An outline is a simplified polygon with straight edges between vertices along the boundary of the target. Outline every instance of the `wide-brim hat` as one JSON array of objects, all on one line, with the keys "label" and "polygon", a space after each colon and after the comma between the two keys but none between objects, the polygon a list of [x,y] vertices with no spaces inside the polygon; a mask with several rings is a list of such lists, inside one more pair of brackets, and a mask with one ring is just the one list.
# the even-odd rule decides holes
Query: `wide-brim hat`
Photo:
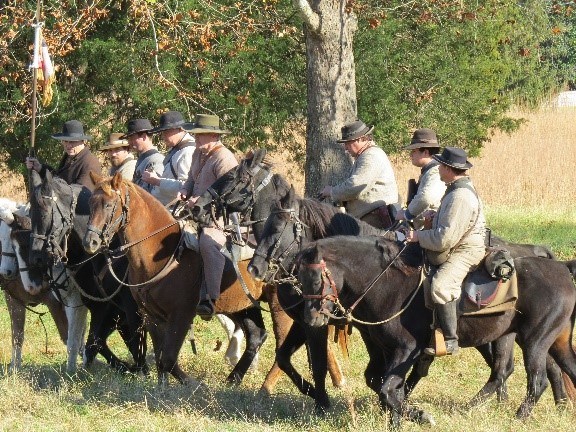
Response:
[{"label": "wide-brim hat", "polygon": [[214,115],[203,114],[199,114],[195,116],[195,121],[192,128],[186,128],[187,132],[194,134],[210,133],[215,134],[228,134],[231,132],[220,128],[220,120],[218,116]]},{"label": "wide-brim hat", "polygon": [[160,124],[151,130],[151,133],[158,133],[166,130],[175,129],[191,129],[194,127],[194,123],[185,122],[183,116],[180,112],[176,111],[169,111],[161,115],[160,120]]},{"label": "wide-brim hat", "polygon": [[409,150],[423,148],[438,148],[439,146],[437,137],[435,132],[431,129],[426,128],[422,128],[416,130],[413,135],[410,145],[404,147],[405,150]]},{"label": "wide-brim hat", "polygon": [[473,166],[467,159],[467,154],[465,150],[459,148],[451,147],[446,147],[440,155],[431,155],[434,159],[443,164],[449,166],[453,168],[467,170]]},{"label": "wide-brim hat", "polygon": [[125,139],[132,135],[139,133],[145,132],[150,134],[153,128],[151,122],[147,119],[133,119],[128,121],[127,126],[127,132],[120,137],[120,139]]},{"label": "wide-brim hat", "polygon": [[104,151],[117,148],[125,147],[129,147],[129,145],[128,140],[120,138],[124,135],[121,133],[112,133],[109,137],[108,142],[107,144],[103,146],[98,150],[103,151]]},{"label": "wide-brim hat", "polygon": [[373,125],[368,126],[362,120],[357,120],[353,122],[345,125],[341,129],[342,138],[337,140],[338,143],[344,143],[350,141],[355,140],[369,134],[373,131],[374,127]]},{"label": "wide-brim hat", "polygon": [[75,120],[71,120],[64,123],[63,126],[62,132],[52,135],[52,137],[58,140],[67,141],[80,141],[91,140],[92,137],[84,134],[84,130],[83,125],[80,121]]}]

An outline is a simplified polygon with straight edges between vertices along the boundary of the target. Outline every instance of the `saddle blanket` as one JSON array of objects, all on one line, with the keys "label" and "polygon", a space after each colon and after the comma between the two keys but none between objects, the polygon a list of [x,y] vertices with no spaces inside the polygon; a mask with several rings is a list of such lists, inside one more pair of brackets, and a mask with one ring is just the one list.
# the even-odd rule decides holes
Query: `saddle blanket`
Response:
[{"label": "saddle blanket", "polygon": [[[238,261],[248,260],[252,258],[254,254],[255,248],[248,243],[241,247],[236,244],[232,245],[233,250],[231,254],[225,245],[221,251],[224,255],[232,259],[232,254],[235,260]],[[196,231],[196,227],[186,224],[182,227],[183,243],[186,248],[199,252],[199,245],[198,236]]]}]

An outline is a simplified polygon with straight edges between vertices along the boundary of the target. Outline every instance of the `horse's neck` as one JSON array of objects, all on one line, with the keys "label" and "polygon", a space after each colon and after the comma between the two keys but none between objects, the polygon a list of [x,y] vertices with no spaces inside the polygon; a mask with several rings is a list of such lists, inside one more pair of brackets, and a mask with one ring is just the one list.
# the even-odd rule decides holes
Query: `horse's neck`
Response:
[{"label": "horse's neck", "polygon": [[[146,196],[143,191],[135,190],[130,192],[130,206],[128,220],[122,234],[124,244],[136,243],[128,248],[127,255],[131,267],[136,270],[137,274],[132,276],[139,279],[147,280],[163,268],[176,251],[180,238],[180,228],[178,224],[174,224],[175,220],[159,201],[155,200],[152,196]],[[162,230],[156,234],[149,236],[158,230]],[[171,223],[175,225],[168,228]]]},{"label": "horse's neck", "polygon": [[254,224],[253,228],[255,239],[259,242],[264,228],[265,222],[275,206],[277,201],[282,198],[288,193],[290,186],[284,178],[278,174],[274,174],[271,181],[259,192],[254,203],[251,215],[251,221],[259,221],[259,223]]}]

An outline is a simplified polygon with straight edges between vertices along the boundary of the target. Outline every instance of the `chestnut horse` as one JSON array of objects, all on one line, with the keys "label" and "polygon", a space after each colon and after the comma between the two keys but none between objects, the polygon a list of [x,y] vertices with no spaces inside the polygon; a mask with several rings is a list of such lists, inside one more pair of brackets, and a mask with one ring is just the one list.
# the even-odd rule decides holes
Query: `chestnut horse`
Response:
[{"label": "chestnut horse", "polygon": [[[403,389],[407,373],[415,363],[430,340],[432,313],[425,305],[423,290],[419,281],[421,260],[413,262],[404,259],[403,251],[420,246],[413,244],[405,245],[387,238],[338,236],[315,241],[298,255],[299,274],[305,306],[305,321],[313,327],[322,327],[334,316],[351,321],[360,332],[370,357],[365,374],[367,385],[377,393],[382,408],[390,412],[392,425],[398,427],[402,416],[417,422],[431,419],[430,414],[407,403]],[[460,316],[458,322],[459,344],[463,347],[473,347],[491,342],[509,334],[515,334],[522,351],[527,375],[527,394],[517,412],[517,418],[527,418],[548,384],[546,377],[546,360],[548,353],[576,385],[576,354],[571,344],[576,313],[576,292],[572,275],[564,263],[540,257],[514,258],[518,282],[519,295],[514,309],[499,313],[486,315]]]},{"label": "chestnut horse", "polygon": [[[165,382],[168,373],[172,374],[179,382],[199,384],[178,366],[178,354],[195,315],[195,309],[199,300],[202,277],[202,259],[198,252],[182,247],[182,236],[180,225],[157,199],[132,183],[124,181],[120,175],[109,178],[92,175],[94,181],[97,186],[90,201],[91,213],[88,231],[84,238],[84,247],[91,254],[109,246],[107,242],[116,233],[120,234],[129,263],[129,285],[136,300],[146,315],[147,324],[153,343],[160,382]],[[267,337],[261,311],[244,292],[234,270],[228,266],[222,278],[221,295],[216,304],[216,312],[226,314],[241,325],[247,337],[246,350],[228,377],[227,382],[240,383],[260,347]],[[246,272],[246,262],[239,262],[239,268],[253,299],[270,301],[273,321],[275,325],[282,320],[283,312],[266,294],[261,283],[255,283]]]}]

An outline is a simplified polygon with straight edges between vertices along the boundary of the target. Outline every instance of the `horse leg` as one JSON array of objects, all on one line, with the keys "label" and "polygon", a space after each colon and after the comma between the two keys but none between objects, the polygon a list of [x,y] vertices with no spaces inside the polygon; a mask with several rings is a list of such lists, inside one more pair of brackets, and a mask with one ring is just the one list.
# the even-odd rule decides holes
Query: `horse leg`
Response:
[{"label": "horse leg", "polygon": [[25,317],[26,311],[25,306],[5,291],[4,294],[9,313],[11,325],[12,343],[12,355],[9,367],[9,371],[16,371],[21,368],[22,362],[22,348],[24,340]]},{"label": "horse leg", "polygon": [[303,346],[306,341],[306,334],[302,325],[294,322],[282,344],[277,350],[275,359],[279,367],[290,379],[302,394],[309,396],[314,399],[316,399],[316,391],[313,385],[302,377],[295,369],[291,362],[291,357],[299,348]]},{"label": "horse leg", "polygon": [[[335,355],[334,351],[329,343],[327,343],[327,369],[331,379],[332,385],[336,388],[341,388],[345,385],[346,381],[342,371],[339,363]],[[336,332],[339,330],[333,326],[334,331]]]},{"label": "horse leg", "polygon": [[399,430],[403,414],[410,420],[420,424],[428,423],[432,425],[436,423],[430,413],[411,406],[405,402],[404,384],[406,375],[414,363],[414,353],[407,349],[401,350],[397,348],[386,370],[382,386],[379,389],[378,393],[380,405],[382,409],[390,412],[390,427]]},{"label": "horse leg", "polygon": [[491,373],[489,379],[480,391],[468,402],[467,407],[472,408],[486,401],[492,394],[497,393],[498,401],[501,402],[508,399],[506,381],[514,370],[514,363],[513,354],[514,344],[516,333],[511,333],[497,339],[493,342],[476,347],[483,357],[486,362],[491,368]]},{"label": "horse leg", "polygon": [[161,324],[154,322],[148,318],[147,321],[146,326],[150,335],[154,351],[156,368],[158,377],[158,386],[162,388],[168,385],[168,371],[165,371],[162,367],[162,355],[163,335],[163,331],[159,328]]},{"label": "horse leg", "polygon": [[306,345],[308,350],[309,362],[312,372],[315,389],[315,408],[317,413],[324,414],[330,407],[330,401],[327,393],[325,384],[327,372],[328,360],[327,342],[328,334],[328,326],[316,327],[305,326],[306,340]]},{"label": "horse leg", "polygon": [[516,414],[516,418],[523,419],[529,417],[534,407],[547,386],[548,382],[546,376],[546,365],[545,354],[544,354],[533,349],[527,349],[524,354],[524,361],[527,374],[527,393],[524,400],[520,406]]},{"label": "horse leg", "polygon": [[163,371],[168,372],[182,384],[189,385],[195,388],[199,387],[201,383],[184,372],[180,367],[178,363],[178,356],[185,339],[193,317],[189,311],[184,311],[186,315],[174,313],[170,315],[167,321],[160,330],[161,337],[160,356],[159,368]]},{"label": "horse leg", "polygon": [[76,373],[77,367],[77,356],[83,352],[84,337],[86,330],[86,325],[88,309],[81,303],[80,296],[68,295],[63,300],[68,321],[67,351],[67,355],[68,357],[66,369],[67,374],[72,375]]},{"label": "horse leg", "polygon": [[56,299],[50,294],[44,296],[43,302],[47,307],[55,323],[58,332],[61,339],[64,344],[66,344],[68,333],[68,323],[63,305]]},{"label": "horse leg", "polygon": [[139,311],[135,310],[133,311],[127,310],[125,319],[120,324],[118,328],[119,333],[124,341],[132,356],[135,363],[133,367],[130,367],[130,371],[134,373],[140,372],[147,376],[149,372],[149,368],[146,361],[147,345],[146,335],[147,337],[146,329],[143,323],[143,319]]},{"label": "horse leg", "polygon": [[422,353],[418,359],[416,363],[412,369],[406,381],[404,388],[405,398],[408,398],[411,393],[420,380],[428,375],[430,367],[435,357]]},{"label": "horse leg", "polygon": [[[275,336],[276,353],[284,342],[293,324],[293,320],[284,310],[278,301],[277,288],[271,285],[267,285],[265,289],[271,315],[272,325],[272,329]],[[269,372],[268,372],[262,385],[260,391],[268,395],[272,394],[273,390],[277,383],[282,372],[281,368],[279,366],[276,358]]]},{"label": "horse leg", "polygon": [[236,365],[226,380],[229,384],[239,384],[248,370],[260,348],[267,338],[267,334],[265,328],[264,323],[260,309],[253,307],[232,315],[235,321],[240,322],[247,339],[245,351]]},{"label": "horse leg", "polygon": [[[549,353],[555,362],[560,368],[562,373],[566,375],[565,379],[566,386],[562,387],[569,398],[574,403],[576,398],[574,386],[576,386],[576,355],[572,346],[572,333],[573,323],[571,323],[563,329],[557,337],[551,347]],[[561,401],[560,397],[557,401]]]},{"label": "horse leg", "polygon": [[228,364],[235,366],[238,362],[241,356],[241,344],[244,338],[244,335],[240,326],[223,314],[216,314],[216,317],[226,333],[228,341],[228,346],[224,357]]},{"label": "horse leg", "polygon": [[546,361],[546,365],[547,377],[550,383],[552,390],[555,403],[558,407],[565,407],[567,400],[567,394],[562,375],[562,370],[554,360],[551,355],[547,355]]}]

